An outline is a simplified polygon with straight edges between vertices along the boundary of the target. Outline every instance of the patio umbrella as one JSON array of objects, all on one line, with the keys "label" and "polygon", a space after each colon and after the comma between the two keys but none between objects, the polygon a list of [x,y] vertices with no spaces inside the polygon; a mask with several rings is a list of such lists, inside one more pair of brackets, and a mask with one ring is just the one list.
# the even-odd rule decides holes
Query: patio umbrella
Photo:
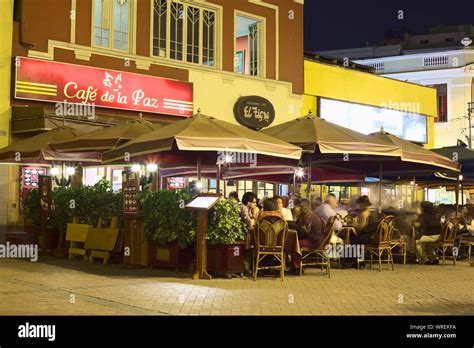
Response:
[{"label": "patio umbrella", "polygon": [[[382,130],[376,133],[372,133],[371,135],[378,139],[387,143],[388,144],[392,144],[400,147],[402,152],[400,159],[402,163],[398,165],[394,170],[390,170],[390,172],[395,172],[398,170],[406,168],[407,169],[412,168],[415,170],[425,168],[440,170],[446,170],[455,172],[459,172],[460,168],[459,162],[454,161],[442,155],[406,140],[397,137]],[[406,163],[411,163],[411,165],[406,165]],[[421,166],[416,166],[416,164],[423,165]]]},{"label": "patio umbrella", "polygon": [[255,164],[258,154],[258,165],[264,165],[270,163],[280,163],[294,166],[301,157],[302,150],[298,147],[283,141],[250,129],[198,113],[191,117],[163,127],[136,138],[113,150],[104,153],[103,157],[104,163],[125,164],[131,164],[126,159],[143,162],[160,163],[160,167],[183,165],[197,165],[198,178],[200,165],[214,165],[227,153],[235,157],[239,157],[237,162],[247,165]]},{"label": "patio umbrella", "polygon": [[58,142],[73,138],[80,134],[77,130],[71,127],[63,125],[48,131],[41,133],[37,135],[14,143],[0,150],[0,163],[9,164],[33,164],[48,165],[55,161],[64,162],[100,163],[101,159],[96,154],[87,152],[81,152],[73,154],[67,153],[56,153],[49,145],[54,142]]},{"label": "patio umbrella", "polygon": [[70,152],[91,151],[104,152],[115,148],[135,138],[159,128],[160,126],[144,120],[137,120],[135,121],[119,124],[92,132],[79,135],[71,139],[62,142],[58,142],[50,144],[52,149],[58,152]]}]

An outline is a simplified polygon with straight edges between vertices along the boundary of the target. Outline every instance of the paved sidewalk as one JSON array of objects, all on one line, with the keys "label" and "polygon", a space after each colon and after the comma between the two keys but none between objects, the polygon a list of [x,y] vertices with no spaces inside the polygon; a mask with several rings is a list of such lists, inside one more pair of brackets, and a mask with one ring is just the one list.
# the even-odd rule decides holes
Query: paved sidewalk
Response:
[{"label": "paved sidewalk", "polygon": [[474,315],[474,269],[466,262],[458,262],[456,266],[427,266],[395,264],[395,271],[383,270],[380,274],[377,270],[331,269],[331,279],[326,278],[319,269],[308,269],[303,277],[289,276],[282,282],[276,278],[268,277],[260,278],[255,282],[248,278],[221,279],[193,281],[188,274],[159,270],[128,270],[116,265],[86,264],[79,260],[62,260],[47,258],[35,263],[20,260],[0,259],[0,315],[205,315],[467,315]]}]

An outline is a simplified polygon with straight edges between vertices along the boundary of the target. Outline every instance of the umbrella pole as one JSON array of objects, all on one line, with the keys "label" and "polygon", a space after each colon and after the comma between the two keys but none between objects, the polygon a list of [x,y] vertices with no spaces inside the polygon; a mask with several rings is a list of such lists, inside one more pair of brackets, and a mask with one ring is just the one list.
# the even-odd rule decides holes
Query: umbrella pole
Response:
[{"label": "umbrella pole", "polygon": [[413,177],[413,201],[415,204],[416,200],[416,179],[417,178]]},{"label": "umbrella pole", "polygon": [[311,202],[311,191],[312,173],[312,160],[311,155],[309,161],[308,165],[308,169],[307,192],[307,196],[309,201]]},{"label": "umbrella pole", "polygon": [[220,194],[220,189],[221,173],[221,165],[219,162],[217,165],[217,170],[216,187],[216,194]]},{"label": "umbrella pole", "polygon": [[382,163],[383,162],[379,161],[379,213],[383,212],[382,211],[382,180],[383,170]]},{"label": "umbrella pole", "polygon": [[292,194],[294,199],[296,192],[296,170],[293,175],[293,192]]},{"label": "umbrella pole", "polygon": [[197,177],[198,181],[201,181],[201,153],[198,154],[197,163]]},{"label": "umbrella pole", "polygon": [[455,192],[456,212],[456,217],[459,212],[459,175],[457,176]]}]

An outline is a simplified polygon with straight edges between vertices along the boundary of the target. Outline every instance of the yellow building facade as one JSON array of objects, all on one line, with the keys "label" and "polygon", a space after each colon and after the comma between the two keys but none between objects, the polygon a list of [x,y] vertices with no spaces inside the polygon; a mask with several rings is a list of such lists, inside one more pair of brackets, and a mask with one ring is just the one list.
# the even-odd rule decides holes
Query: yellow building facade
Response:
[{"label": "yellow building facade", "polygon": [[432,88],[383,77],[373,74],[341,66],[312,61],[307,59],[304,63],[305,75],[304,81],[305,91],[303,99],[303,109],[306,114],[308,110],[318,111],[318,98],[328,98],[353,103],[376,107],[383,107],[387,106],[393,110],[411,112],[415,109],[421,114],[427,117],[427,147],[432,148],[434,144],[434,119],[437,115],[436,90]]},{"label": "yellow building facade", "polygon": [[[329,63],[305,58],[304,67],[305,74],[304,76],[303,115],[307,115],[309,110],[318,115],[320,108],[318,104],[321,99],[326,99],[378,108],[387,108],[393,110],[412,113],[414,111],[426,117],[426,140],[425,147],[434,148],[434,119],[437,113],[436,89],[383,77],[366,71],[362,71],[352,67],[345,67],[342,61],[340,66],[337,62]],[[330,191],[335,192],[339,191],[340,197],[350,197],[355,195],[366,194],[372,196],[373,200],[377,200],[377,194],[373,194],[375,190],[371,190],[367,187],[325,187],[317,185],[312,188],[313,196],[323,196]],[[396,185],[383,194],[402,197],[408,201],[416,200],[420,201],[424,199],[424,190],[417,189],[414,196],[411,185]],[[306,191],[305,184],[301,189],[302,194]]]},{"label": "yellow building facade", "polygon": [[[11,41],[13,29],[13,0],[2,0],[0,3],[0,36],[3,40],[0,40],[0,148],[8,146],[10,141],[10,117],[11,113],[10,102],[10,87],[11,77],[12,55],[12,41]],[[9,166],[0,166],[0,243],[4,243],[6,237],[7,221],[9,210],[8,192]]]}]

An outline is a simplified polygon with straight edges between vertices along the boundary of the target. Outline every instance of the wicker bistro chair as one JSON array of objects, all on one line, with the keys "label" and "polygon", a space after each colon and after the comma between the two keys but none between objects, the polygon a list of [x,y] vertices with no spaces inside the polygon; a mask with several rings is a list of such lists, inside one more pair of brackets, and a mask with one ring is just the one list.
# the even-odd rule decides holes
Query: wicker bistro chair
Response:
[{"label": "wicker bistro chair", "polygon": [[[454,245],[457,232],[459,228],[459,223],[458,219],[454,218],[448,218],[442,226],[442,230],[440,236],[436,242],[425,243],[425,248],[432,248],[436,254],[441,253],[442,255],[442,265],[445,266],[445,258],[452,258],[454,267],[456,264],[456,257],[457,253],[454,251],[455,245]],[[446,250],[451,249],[451,256],[446,256]]]},{"label": "wicker bistro chair", "polygon": [[350,214],[349,214],[344,217],[343,221],[346,226],[355,226],[357,225],[358,215],[354,213]]},{"label": "wicker bistro chair", "polygon": [[[259,270],[274,269],[280,270],[280,277],[283,282],[285,267],[285,259],[284,248],[288,230],[288,225],[286,221],[280,217],[268,216],[258,221],[254,230],[255,251],[253,270],[253,278],[255,282]],[[273,256],[278,261],[279,265],[260,266],[261,262],[268,257],[266,256]]]},{"label": "wicker bistro chair", "polygon": [[[403,241],[402,238],[400,231],[396,229],[393,229],[392,238],[390,242],[390,244],[392,255],[401,256],[403,257],[403,264],[406,264],[407,254],[407,243],[404,239]],[[398,249],[398,253],[393,253],[394,249]],[[394,239],[395,234],[397,239]]]},{"label": "wicker bistro chair", "polygon": [[308,248],[301,248],[302,257],[300,263],[300,277],[303,273],[303,267],[310,266],[320,266],[325,268],[327,277],[330,278],[330,262],[331,260],[326,248],[329,244],[334,231],[335,224],[337,219],[334,215],[334,217],[329,218],[325,226],[325,237],[321,247],[316,249]]},{"label": "wicker bistro chair", "polygon": [[381,218],[378,224],[373,243],[368,245],[364,245],[364,252],[368,252],[370,256],[370,269],[372,269],[373,257],[374,256],[378,257],[379,268],[379,272],[381,272],[382,266],[382,257],[383,253],[387,253],[387,265],[392,265],[392,272],[394,269],[393,257],[392,254],[391,239],[394,227],[394,223],[395,221],[393,216],[386,216]]}]

